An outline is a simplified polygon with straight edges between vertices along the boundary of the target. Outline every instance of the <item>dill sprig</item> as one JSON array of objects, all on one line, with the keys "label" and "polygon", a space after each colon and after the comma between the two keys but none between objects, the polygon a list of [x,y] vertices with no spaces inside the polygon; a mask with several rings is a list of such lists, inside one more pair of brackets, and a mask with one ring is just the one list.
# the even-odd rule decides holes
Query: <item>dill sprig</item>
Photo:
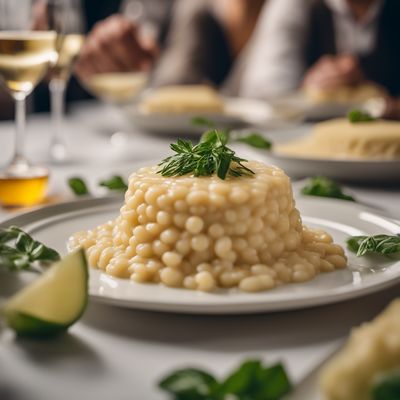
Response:
[{"label": "dill sprig", "polygon": [[164,176],[180,176],[192,173],[195,176],[210,176],[215,173],[220,179],[224,180],[229,175],[236,177],[244,175],[251,175],[255,173],[243,164],[246,160],[236,156],[235,152],[227,146],[228,137],[224,131],[214,129],[205,133],[197,145],[193,145],[190,141],[178,139],[176,143],[171,144],[170,147],[176,154],[166,158],[158,165],[162,168],[157,172]]}]

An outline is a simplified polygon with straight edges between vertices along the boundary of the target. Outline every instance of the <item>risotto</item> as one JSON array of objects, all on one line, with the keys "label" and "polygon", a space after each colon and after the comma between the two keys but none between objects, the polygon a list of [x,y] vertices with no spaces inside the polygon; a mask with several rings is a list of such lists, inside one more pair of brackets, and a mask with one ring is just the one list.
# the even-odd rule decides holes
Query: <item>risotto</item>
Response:
[{"label": "risotto", "polygon": [[124,203],[116,220],[108,222],[90,231],[78,232],[69,241],[69,250],[81,247],[86,249],[90,265],[116,277],[129,278],[137,282],[157,282],[172,287],[182,287],[195,290],[210,291],[218,287],[228,288],[234,287],[251,292],[267,290],[286,283],[308,281],[321,272],[327,272],[346,267],[347,262],[342,247],[333,243],[332,237],[324,231],[310,229],[302,225],[299,212],[295,207],[290,180],[281,169],[256,162],[249,162],[245,164],[256,173],[251,176],[229,177],[224,181],[214,175],[205,177],[195,177],[191,175],[176,177],[164,177],[158,174],[159,166],[142,168],[131,175]]}]

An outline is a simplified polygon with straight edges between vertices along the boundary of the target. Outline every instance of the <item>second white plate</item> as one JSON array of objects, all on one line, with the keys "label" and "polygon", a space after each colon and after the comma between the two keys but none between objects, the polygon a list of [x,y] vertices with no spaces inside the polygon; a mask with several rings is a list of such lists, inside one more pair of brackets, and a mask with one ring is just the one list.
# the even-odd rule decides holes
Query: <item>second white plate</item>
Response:
[{"label": "second white plate", "polygon": [[[396,160],[341,159],[327,158],[298,157],[289,155],[278,154],[273,151],[259,150],[253,149],[243,145],[234,145],[240,149],[238,153],[243,157],[249,159],[256,159],[271,164],[276,165],[283,169],[289,176],[296,178],[300,178],[314,176],[322,176],[343,181],[372,183],[370,182],[387,183],[400,182],[400,159]],[[298,139],[310,133],[312,128],[312,124],[307,124],[302,126],[276,131],[272,131],[267,135],[274,144],[279,144]]]},{"label": "second white plate", "polygon": [[[222,314],[249,313],[295,309],[337,302],[374,292],[394,284],[400,280],[400,262],[383,258],[358,258],[349,253],[349,269],[322,274],[307,283],[285,285],[274,290],[258,293],[244,293],[237,290],[220,290],[213,293],[204,293],[181,289],[175,289],[153,284],[139,284],[126,280],[113,278],[96,270],[90,269],[90,295],[93,300],[125,307],[161,311],[191,313]],[[91,228],[117,216],[122,199],[118,198],[87,199],[51,206],[12,218],[2,223],[0,227],[16,225],[29,232],[37,239],[58,250],[62,253],[66,253],[66,242],[69,236],[77,231]],[[396,234],[400,232],[400,226],[388,218],[379,215],[365,207],[354,203],[337,200],[305,198],[300,198],[297,203],[306,225],[324,229],[333,235],[335,241],[344,246],[347,237],[353,235],[374,234],[383,233]]]}]

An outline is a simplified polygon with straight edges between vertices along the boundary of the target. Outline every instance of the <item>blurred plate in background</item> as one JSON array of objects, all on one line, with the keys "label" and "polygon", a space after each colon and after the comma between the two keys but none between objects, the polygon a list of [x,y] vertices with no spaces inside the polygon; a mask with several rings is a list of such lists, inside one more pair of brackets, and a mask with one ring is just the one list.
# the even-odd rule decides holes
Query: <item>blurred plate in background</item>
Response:
[{"label": "blurred plate in background", "polygon": [[300,91],[289,95],[272,100],[271,103],[278,111],[281,109],[290,109],[299,113],[303,114],[305,119],[311,121],[318,121],[345,116],[350,110],[363,107],[363,103],[349,102],[333,102],[329,101],[321,102],[313,102],[308,99],[304,93]]},{"label": "blurred plate in background", "polygon": [[180,114],[145,113],[140,110],[137,104],[132,104],[122,107],[122,112],[135,127],[140,130],[159,134],[178,135],[198,135],[204,132],[204,127],[193,125],[191,121],[196,117],[202,117],[214,122],[217,127],[222,128],[238,129],[248,126],[254,126],[269,127],[297,123],[301,121],[303,117],[302,114],[290,108],[286,108],[279,113],[274,108],[264,101],[239,98],[224,98],[225,108],[225,113],[178,113]]},{"label": "blurred plate in background", "polygon": [[[271,150],[254,149],[244,145],[235,144],[235,148],[237,148],[242,157],[249,159],[254,159],[275,165],[281,168],[290,176],[294,178],[301,178],[313,176],[323,176],[342,181],[365,183],[389,183],[400,182],[400,159],[391,160],[385,159],[380,160],[372,159],[345,159],[309,158],[279,154]],[[305,135],[309,134],[312,128],[312,124],[307,124],[300,126],[291,128],[267,132],[266,136],[271,140],[273,144],[283,143],[298,139]]]}]

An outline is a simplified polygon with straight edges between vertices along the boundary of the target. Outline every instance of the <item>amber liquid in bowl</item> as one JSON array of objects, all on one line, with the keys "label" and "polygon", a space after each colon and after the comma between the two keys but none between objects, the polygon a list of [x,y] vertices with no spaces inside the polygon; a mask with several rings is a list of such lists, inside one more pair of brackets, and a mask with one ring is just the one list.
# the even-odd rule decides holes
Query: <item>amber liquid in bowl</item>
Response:
[{"label": "amber liquid in bowl", "polygon": [[0,201],[1,205],[6,207],[21,206],[32,206],[40,203],[45,199],[49,180],[49,172],[46,168],[38,167],[34,167],[34,173],[28,176],[15,176],[5,173],[0,173]]}]

